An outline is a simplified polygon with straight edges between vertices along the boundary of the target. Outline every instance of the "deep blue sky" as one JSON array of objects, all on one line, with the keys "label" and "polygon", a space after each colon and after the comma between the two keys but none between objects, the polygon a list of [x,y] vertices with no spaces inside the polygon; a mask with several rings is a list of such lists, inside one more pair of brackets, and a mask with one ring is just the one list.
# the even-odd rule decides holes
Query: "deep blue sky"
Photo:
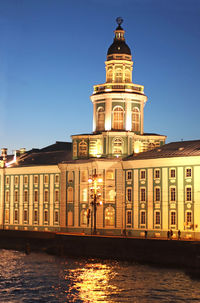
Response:
[{"label": "deep blue sky", "polygon": [[21,147],[29,149],[33,147],[43,147],[56,141],[69,141],[72,134],[87,133],[92,132],[92,104],[89,98],[93,90],[93,84],[105,83],[105,71],[104,64],[108,47],[112,42],[116,25],[115,18],[120,15],[124,20],[123,26],[127,43],[131,49],[134,63],[133,82],[144,85],[145,93],[149,98],[145,107],[144,128],[145,132],[155,132],[169,136],[167,142],[182,140],[200,139],[200,99],[199,95],[200,83],[200,0],[194,0],[54,0],[0,0],[0,102],[1,110],[0,127],[0,147],[8,147],[10,152]]}]

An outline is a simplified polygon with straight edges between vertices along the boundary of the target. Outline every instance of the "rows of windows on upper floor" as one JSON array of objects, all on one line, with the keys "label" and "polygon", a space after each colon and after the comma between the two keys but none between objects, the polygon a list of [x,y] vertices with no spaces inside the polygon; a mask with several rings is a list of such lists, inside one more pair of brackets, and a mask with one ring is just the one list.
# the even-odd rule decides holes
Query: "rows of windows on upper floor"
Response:
[{"label": "rows of windows on upper floor", "polygon": [[[177,169],[175,168],[169,168],[169,179],[175,179],[177,174]],[[140,180],[146,180],[147,174],[147,170],[141,168],[139,176]],[[192,168],[188,167],[186,168],[185,169],[185,178],[191,178],[192,176]],[[161,169],[154,169],[154,179],[155,179],[159,180],[161,177]],[[132,170],[128,170],[127,172],[126,170],[126,179],[127,181],[131,181],[133,177],[133,173]]]},{"label": "rows of windows on upper floor", "polygon": [[[8,189],[5,192],[5,202],[8,203],[12,200],[10,199],[13,198],[13,200],[16,204],[17,203],[20,201],[22,201],[22,203],[29,203],[30,201],[37,202],[41,202],[41,201],[49,203],[51,194],[53,196],[53,200],[56,204],[57,203],[60,201],[60,191],[57,189],[56,189],[52,192],[48,190],[40,191],[37,189],[32,190],[34,191],[30,191],[26,189],[22,191],[16,189],[13,191],[12,191]],[[42,198],[41,200],[41,196],[42,194]],[[40,200],[39,198],[40,196]]]},{"label": "rows of windows on upper floor", "polygon": [[114,69],[112,68],[108,68],[106,75],[106,82],[109,83],[128,83],[132,82],[132,75],[131,68],[127,68],[123,70],[122,68],[118,68]]},{"label": "rows of windows on upper floor", "polygon": [[[115,130],[123,130],[125,125],[125,113],[124,109],[120,106],[115,106],[112,112],[112,129]],[[140,130],[140,112],[138,108],[136,107],[135,106],[132,110],[131,119],[132,126],[131,130],[135,132],[139,132]],[[101,131],[105,130],[105,112],[104,108],[100,106],[97,110],[97,117],[96,122],[97,120],[96,129],[97,131]]]},{"label": "rows of windows on upper floor", "polygon": [[[34,185],[39,184],[39,182],[41,175],[23,175],[23,181],[24,185],[28,185],[30,181],[30,176],[33,176],[33,183]],[[49,184],[50,180],[50,175],[46,174],[44,175],[43,176],[43,183],[45,184]],[[54,180],[55,184],[59,184],[60,180],[60,176],[58,174],[54,175],[53,173],[54,178],[55,176]],[[16,176],[15,174],[14,179],[14,185],[18,185],[20,181],[20,176],[18,175]],[[5,176],[5,183],[6,185],[10,185],[11,180],[11,176]]]}]

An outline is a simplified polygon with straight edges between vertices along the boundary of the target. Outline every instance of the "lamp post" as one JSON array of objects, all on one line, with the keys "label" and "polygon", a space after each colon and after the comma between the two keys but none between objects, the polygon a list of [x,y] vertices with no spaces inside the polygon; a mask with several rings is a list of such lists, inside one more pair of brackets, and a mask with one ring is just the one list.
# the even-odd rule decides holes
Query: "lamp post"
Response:
[{"label": "lamp post", "polygon": [[102,201],[99,201],[100,196],[101,198],[100,188],[98,184],[102,182],[102,180],[101,178],[97,176],[96,171],[95,174],[91,177],[93,178],[89,178],[88,182],[93,185],[90,187],[91,191],[91,196],[92,200],[91,204],[93,208],[93,217],[94,221],[93,226],[94,224],[93,230],[93,234],[96,234],[96,219],[97,207],[98,205],[102,205]]}]

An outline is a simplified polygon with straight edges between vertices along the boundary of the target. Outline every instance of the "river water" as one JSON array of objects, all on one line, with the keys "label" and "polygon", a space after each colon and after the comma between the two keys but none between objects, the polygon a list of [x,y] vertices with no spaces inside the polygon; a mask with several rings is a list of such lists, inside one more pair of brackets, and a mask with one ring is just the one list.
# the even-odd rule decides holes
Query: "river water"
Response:
[{"label": "river water", "polygon": [[0,250],[0,302],[15,303],[50,302],[93,302],[106,302],[104,303],[114,302],[200,302],[200,280],[193,280],[183,272],[178,270],[158,268],[125,262],[111,261],[105,261],[94,259],[87,260],[83,259],[63,258],[40,253],[31,253],[29,256],[21,252],[9,250]]}]

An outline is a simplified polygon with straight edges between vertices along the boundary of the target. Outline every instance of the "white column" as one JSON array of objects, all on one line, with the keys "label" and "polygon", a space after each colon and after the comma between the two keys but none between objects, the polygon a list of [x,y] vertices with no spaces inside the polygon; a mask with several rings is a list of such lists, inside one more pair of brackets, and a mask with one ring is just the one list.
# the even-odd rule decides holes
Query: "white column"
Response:
[{"label": "white column", "polygon": [[168,230],[169,226],[168,225],[168,218],[169,214],[168,203],[168,169],[166,168],[162,168],[162,213],[161,211],[162,228],[164,230]]},{"label": "white column", "polygon": [[147,196],[148,200],[147,205],[148,205],[147,209],[148,215],[148,229],[153,229],[153,171],[152,169],[148,169],[148,198]]},{"label": "white column", "polygon": [[134,170],[134,184],[133,188],[134,192],[134,204],[133,208],[134,218],[134,229],[138,229],[138,214],[139,216],[138,211],[138,170]]},{"label": "white column", "polygon": [[183,167],[178,167],[178,174],[177,191],[177,221],[178,225],[177,228],[181,230],[185,229],[184,228],[184,190],[185,192],[183,181],[183,173],[184,175]]},{"label": "white column", "polygon": [[111,123],[112,125],[112,102],[111,98],[109,98],[105,100],[105,129],[106,131],[111,130],[112,126]]}]

